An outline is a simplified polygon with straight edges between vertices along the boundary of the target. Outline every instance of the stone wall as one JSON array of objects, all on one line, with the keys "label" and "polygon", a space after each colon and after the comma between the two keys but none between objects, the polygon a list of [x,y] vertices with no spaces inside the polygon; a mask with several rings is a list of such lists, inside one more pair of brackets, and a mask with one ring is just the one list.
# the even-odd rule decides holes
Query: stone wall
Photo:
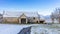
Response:
[{"label": "stone wall", "polygon": [[4,17],[3,20],[4,18],[4,23],[19,23],[19,21],[17,17]]}]

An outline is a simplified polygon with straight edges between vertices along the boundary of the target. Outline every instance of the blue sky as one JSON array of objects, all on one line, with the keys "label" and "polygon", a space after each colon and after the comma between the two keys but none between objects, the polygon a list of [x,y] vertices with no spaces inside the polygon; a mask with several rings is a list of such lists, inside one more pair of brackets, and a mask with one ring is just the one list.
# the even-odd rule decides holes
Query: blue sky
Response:
[{"label": "blue sky", "polygon": [[0,0],[0,12],[2,12],[2,10],[9,11],[29,11],[33,12],[31,11],[36,12],[36,11],[39,12],[39,14],[46,15],[50,15],[52,11],[53,13],[54,9],[60,7],[60,0]]}]

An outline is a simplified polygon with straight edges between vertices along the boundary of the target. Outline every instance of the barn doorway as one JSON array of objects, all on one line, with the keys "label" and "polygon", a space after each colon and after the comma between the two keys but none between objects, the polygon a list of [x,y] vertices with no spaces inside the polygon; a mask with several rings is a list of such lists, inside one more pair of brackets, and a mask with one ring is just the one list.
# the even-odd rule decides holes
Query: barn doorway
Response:
[{"label": "barn doorway", "polygon": [[21,24],[26,24],[26,18],[22,18],[21,20]]}]

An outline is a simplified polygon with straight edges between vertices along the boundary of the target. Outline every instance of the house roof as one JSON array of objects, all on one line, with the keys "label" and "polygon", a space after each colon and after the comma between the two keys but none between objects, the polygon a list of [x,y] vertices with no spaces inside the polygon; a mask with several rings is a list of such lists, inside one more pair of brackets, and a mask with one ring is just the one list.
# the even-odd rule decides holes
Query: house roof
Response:
[{"label": "house roof", "polygon": [[0,16],[3,16],[3,14],[0,14]]},{"label": "house roof", "polygon": [[36,12],[11,12],[13,11],[9,12],[11,11],[6,11],[3,16],[4,17],[20,17],[23,13],[28,17],[38,17],[38,13]]}]

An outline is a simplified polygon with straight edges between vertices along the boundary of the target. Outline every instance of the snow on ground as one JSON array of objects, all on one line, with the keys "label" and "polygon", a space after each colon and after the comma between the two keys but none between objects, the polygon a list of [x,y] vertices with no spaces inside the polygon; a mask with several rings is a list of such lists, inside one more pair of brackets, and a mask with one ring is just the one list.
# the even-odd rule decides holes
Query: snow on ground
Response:
[{"label": "snow on ground", "polygon": [[28,26],[24,25],[16,25],[4,24],[0,24],[0,34],[17,34],[21,29],[29,26],[28,24]]},{"label": "snow on ground", "polygon": [[41,25],[33,27],[32,26],[31,33],[32,34],[60,34],[60,24],[53,24],[49,25]]},{"label": "snow on ground", "polygon": [[26,28],[27,27],[32,26],[31,30],[31,34],[60,34],[60,24],[52,24],[54,25],[50,24],[51,25],[45,24],[35,24],[25,25],[21,24],[23,25],[19,24],[21,25],[13,24],[0,24],[0,34],[15,34],[19,33],[22,28]]}]

